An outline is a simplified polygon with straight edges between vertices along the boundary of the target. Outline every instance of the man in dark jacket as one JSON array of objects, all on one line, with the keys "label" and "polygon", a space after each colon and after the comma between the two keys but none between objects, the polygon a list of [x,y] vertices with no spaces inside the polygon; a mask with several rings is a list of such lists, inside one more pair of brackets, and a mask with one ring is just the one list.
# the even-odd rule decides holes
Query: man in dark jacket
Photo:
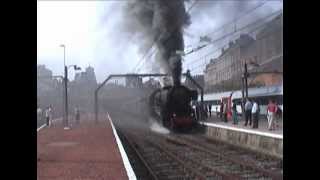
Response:
[{"label": "man in dark jacket", "polygon": [[233,124],[238,124],[237,111],[236,106],[237,106],[235,102],[233,102],[232,111]]},{"label": "man in dark jacket", "polygon": [[223,112],[224,108],[223,110],[224,106],[224,103],[222,101],[220,104],[220,117],[223,122]]},{"label": "man in dark jacket", "polygon": [[75,110],[75,115],[76,123],[79,124],[80,122],[80,111],[78,107],[76,107]]},{"label": "man in dark jacket", "polygon": [[249,126],[251,126],[252,120],[251,112],[252,108],[252,104],[250,100],[249,99],[249,98],[246,99],[245,108],[245,124],[243,125],[247,126],[249,120]]}]

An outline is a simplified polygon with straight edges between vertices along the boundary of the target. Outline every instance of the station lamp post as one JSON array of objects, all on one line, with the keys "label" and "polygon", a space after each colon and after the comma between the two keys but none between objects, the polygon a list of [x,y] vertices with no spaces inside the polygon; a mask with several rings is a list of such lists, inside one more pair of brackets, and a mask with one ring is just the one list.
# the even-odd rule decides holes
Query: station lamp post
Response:
[{"label": "station lamp post", "polygon": [[71,128],[69,128],[68,117],[68,69],[71,67],[73,67],[75,71],[77,70],[81,70],[81,68],[76,65],[70,65],[68,67],[65,63],[65,45],[63,44],[59,46],[64,48],[64,81],[65,97],[65,119],[64,121],[65,125],[64,129],[67,130]]},{"label": "station lamp post", "polygon": [[250,65],[257,68],[258,67],[262,66],[261,65],[255,62],[251,61],[248,64],[245,60],[244,67],[244,73],[242,75],[242,113],[244,113],[245,100],[243,99],[248,98],[248,77],[251,75],[266,73],[273,73],[282,74],[282,72],[274,71],[270,71],[254,72],[248,72],[247,65]]},{"label": "station lamp post", "polygon": [[[248,78],[249,76],[248,69],[247,65],[248,66],[247,62],[245,59],[244,68],[244,73],[242,75],[242,113],[244,113],[245,99],[246,98],[247,100],[248,96]],[[249,62],[249,65],[256,66],[254,67],[258,67],[261,66],[257,63],[253,62]]]},{"label": "station lamp post", "polygon": [[[244,95],[246,99],[247,97],[248,99],[248,79],[249,75],[247,66],[248,66],[247,62],[245,60],[244,67],[244,72],[242,76],[242,93],[243,103],[244,101]],[[260,65],[257,63],[253,62],[249,62],[249,65],[251,65],[255,67],[259,67]],[[245,96],[244,94],[245,92]]]}]

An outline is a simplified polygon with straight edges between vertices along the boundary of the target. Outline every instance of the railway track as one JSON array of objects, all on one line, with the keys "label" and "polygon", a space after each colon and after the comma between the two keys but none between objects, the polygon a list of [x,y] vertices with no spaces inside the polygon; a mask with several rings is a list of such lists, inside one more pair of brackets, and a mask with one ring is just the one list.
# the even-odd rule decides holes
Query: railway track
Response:
[{"label": "railway track", "polygon": [[133,158],[130,158],[130,154],[135,154],[134,163],[139,164],[137,169],[133,164],[134,172],[141,175],[139,179],[159,179],[163,180],[168,179],[204,179],[208,180],[241,179],[259,180],[268,179],[283,179],[282,168],[282,160],[248,150],[210,139],[204,135],[198,133],[194,134],[160,134],[150,131],[147,123],[133,123],[141,121],[139,117],[131,116],[126,116],[114,113],[115,119],[122,119],[117,122],[117,131],[123,135],[123,139],[129,148],[125,148],[128,154],[128,149],[131,149],[128,155],[131,163]]},{"label": "railway track", "polygon": [[[257,157],[250,154],[251,152],[246,151],[239,149],[234,149],[227,145],[220,147],[218,152],[213,147],[219,147],[219,145],[217,144],[203,143],[198,138],[194,138],[193,141],[188,141],[180,136],[179,137],[173,136],[169,136],[168,139],[184,144],[187,148],[184,149],[185,151],[194,152],[188,155],[191,159],[193,155],[197,159],[199,159],[200,163],[205,164],[211,167],[218,169],[224,173],[234,175],[233,179],[282,179],[282,174],[279,170],[283,168],[274,168],[279,171],[272,171],[268,170],[264,167],[258,166],[259,161],[258,163],[257,159],[253,160],[252,156]],[[273,161],[274,165],[278,165],[278,161]],[[260,163],[262,162],[260,159]]]},{"label": "railway track", "polygon": [[283,174],[282,159],[266,155],[249,150],[240,148],[232,145],[217,141],[214,140],[202,135],[194,136],[196,135],[175,135],[176,137],[189,143],[209,150],[212,152],[217,152],[224,156],[226,156],[237,161],[244,162],[253,166],[255,166],[264,170],[268,170],[273,173],[278,174]]},{"label": "railway track", "polygon": [[[195,170],[180,159],[171,152],[162,147],[158,144],[159,140],[155,141],[154,137],[150,133],[143,134],[142,139],[140,134],[134,133],[136,134],[129,133],[125,135],[121,133],[132,149],[136,152],[138,157],[142,161],[145,168],[147,170],[154,180],[177,179],[189,180],[200,179],[207,179],[201,173]],[[138,172],[139,175],[142,172]]]},{"label": "railway track", "polygon": [[[242,156],[246,152],[230,148],[226,146],[214,145],[216,149],[208,146],[208,142],[204,143],[195,139],[194,137],[190,136],[188,138],[178,135],[162,135],[151,132],[126,132],[122,129],[121,131],[131,148],[138,154],[140,160],[153,179],[225,179],[282,179],[282,174],[277,171],[266,170],[264,166],[259,166],[258,163],[264,159],[254,160],[254,156],[249,162]],[[250,152],[247,152],[246,156],[250,156]],[[225,153],[221,153],[222,150]]]}]

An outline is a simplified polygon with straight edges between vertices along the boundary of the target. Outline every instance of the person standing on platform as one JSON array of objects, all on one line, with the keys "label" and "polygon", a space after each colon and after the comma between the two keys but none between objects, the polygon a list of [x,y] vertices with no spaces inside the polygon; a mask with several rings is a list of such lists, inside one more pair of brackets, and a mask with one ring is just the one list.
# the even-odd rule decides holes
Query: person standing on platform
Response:
[{"label": "person standing on platform", "polygon": [[223,121],[223,112],[224,108],[224,104],[221,100],[220,107],[220,112],[219,112],[221,120]]},{"label": "person standing on platform", "polygon": [[252,111],[250,112],[252,112],[253,126],[252,128],[256,128],[254,129],[258,128],[258,124],[259,118],[258,120],[259,116],[259,111],[260,111],[258,103],[255,101],[253,101]]},{"label": "person standing on platform", "polygon": [[41,122],[42,120],[42,109],[38,107],[37,110],[37,122]]},{"label": "person standing on platform", "polygon": [[78,107],[76,107],[75,110],[75,115],[76,123],[79,124],[80,122],[80,112]]},{"label": "person standing on platform", "polygon": [[200,103],[196,102],[195,107],[195,113],[197,121],[200,121],[200,109],[199,104]]},{"label": "person standing on platform", "polygon": [[50,127],[53,126],[52,119],[53,121],[53,109],[51,104],[49,107],[49,125]]},{"label": "person standing on platform", "polygon": [[204,119],[207,119],[208,117],[208,109],[206,104],[202,105],[201,107],[203,114]]},{"label": "person standing on platform", "polygon": [[208,105],[209,117],[211,117],[211,104]]},{"label": "person standing on platform", "polygon": [[237,114],[236,103],[234,102],[233,101],[232,112],[233,124],[238,124]]},{"label": "person standing on platform", "polygon": [[219,113],[218,115],[218,106],[216,106],[216,115],[218,118]]},{"label": "person standing on platform", "polygon": [[249,120],[249,126],[251,126],[252,120],[251,112],[252,108],[252,104],[250,100],[248,98],[246,99],[245,108],[245,125],[243,126],[247,126]]},{"label": "person standing on platform", "polygon": [[223,106],[223,112],[224,122],[227,123],[227,103],[224,103]]},{"label": "person standing on platform", "polygon": [[197,122],[198,120],[196,109],[196,105],[193,105],[192,108],[193,117],[194,117]]},{"label": "person standing on platform", "polygon": [[275,114],[277,111],[277,107],[274,101],[269,101],[268,107],[267,108],[267,112],[268,126],[268,130],[275,130],[274,123]]},{"label": "person standing on platform", "polygon": [[50,127],[50,107],[46,107],[45,112],[46,125]]}]

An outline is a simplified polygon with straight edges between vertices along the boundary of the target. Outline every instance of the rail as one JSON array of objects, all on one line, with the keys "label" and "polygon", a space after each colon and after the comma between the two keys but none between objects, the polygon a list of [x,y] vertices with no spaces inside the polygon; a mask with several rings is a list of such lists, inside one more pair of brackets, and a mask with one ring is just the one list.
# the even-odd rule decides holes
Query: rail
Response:
[{"label": "rail", "polygon": [[[167,163],[173,164],[170,171],[172,173],[174,165],[178,164],[189,172],[189,175],[182,175],[178,171],[176,177],[183,177],[205,179],[211,178],[228,179],[257,179],[261,178],[282,179],[282,174],[268,170],[262,168],[253,163],[249,163],[236,156],[231,156],[213,151],[203,145],[186,141],[185,139],[168,135],[160,135],[158,134],[137,132],[135,133],[129,132],[131,133],[127,133],[126,138],[131,142],[131,146],[135,147],[135,151],[139,153],[139,156],[153,174],[157,179],[159,175],[157,171],[151,170],[156,167],[156,162],[159,164],[166,164],[163,162],[157,162],[159,159],[152,161],[152,157],[157,156],[164,158],[168,156],[171,160]],[[168,164],[167,166],[161,168],[168,168]],[[162,169],[158,170],[159,171],[165,171]],[[167,176],[175,176],[171,174]]]}]

